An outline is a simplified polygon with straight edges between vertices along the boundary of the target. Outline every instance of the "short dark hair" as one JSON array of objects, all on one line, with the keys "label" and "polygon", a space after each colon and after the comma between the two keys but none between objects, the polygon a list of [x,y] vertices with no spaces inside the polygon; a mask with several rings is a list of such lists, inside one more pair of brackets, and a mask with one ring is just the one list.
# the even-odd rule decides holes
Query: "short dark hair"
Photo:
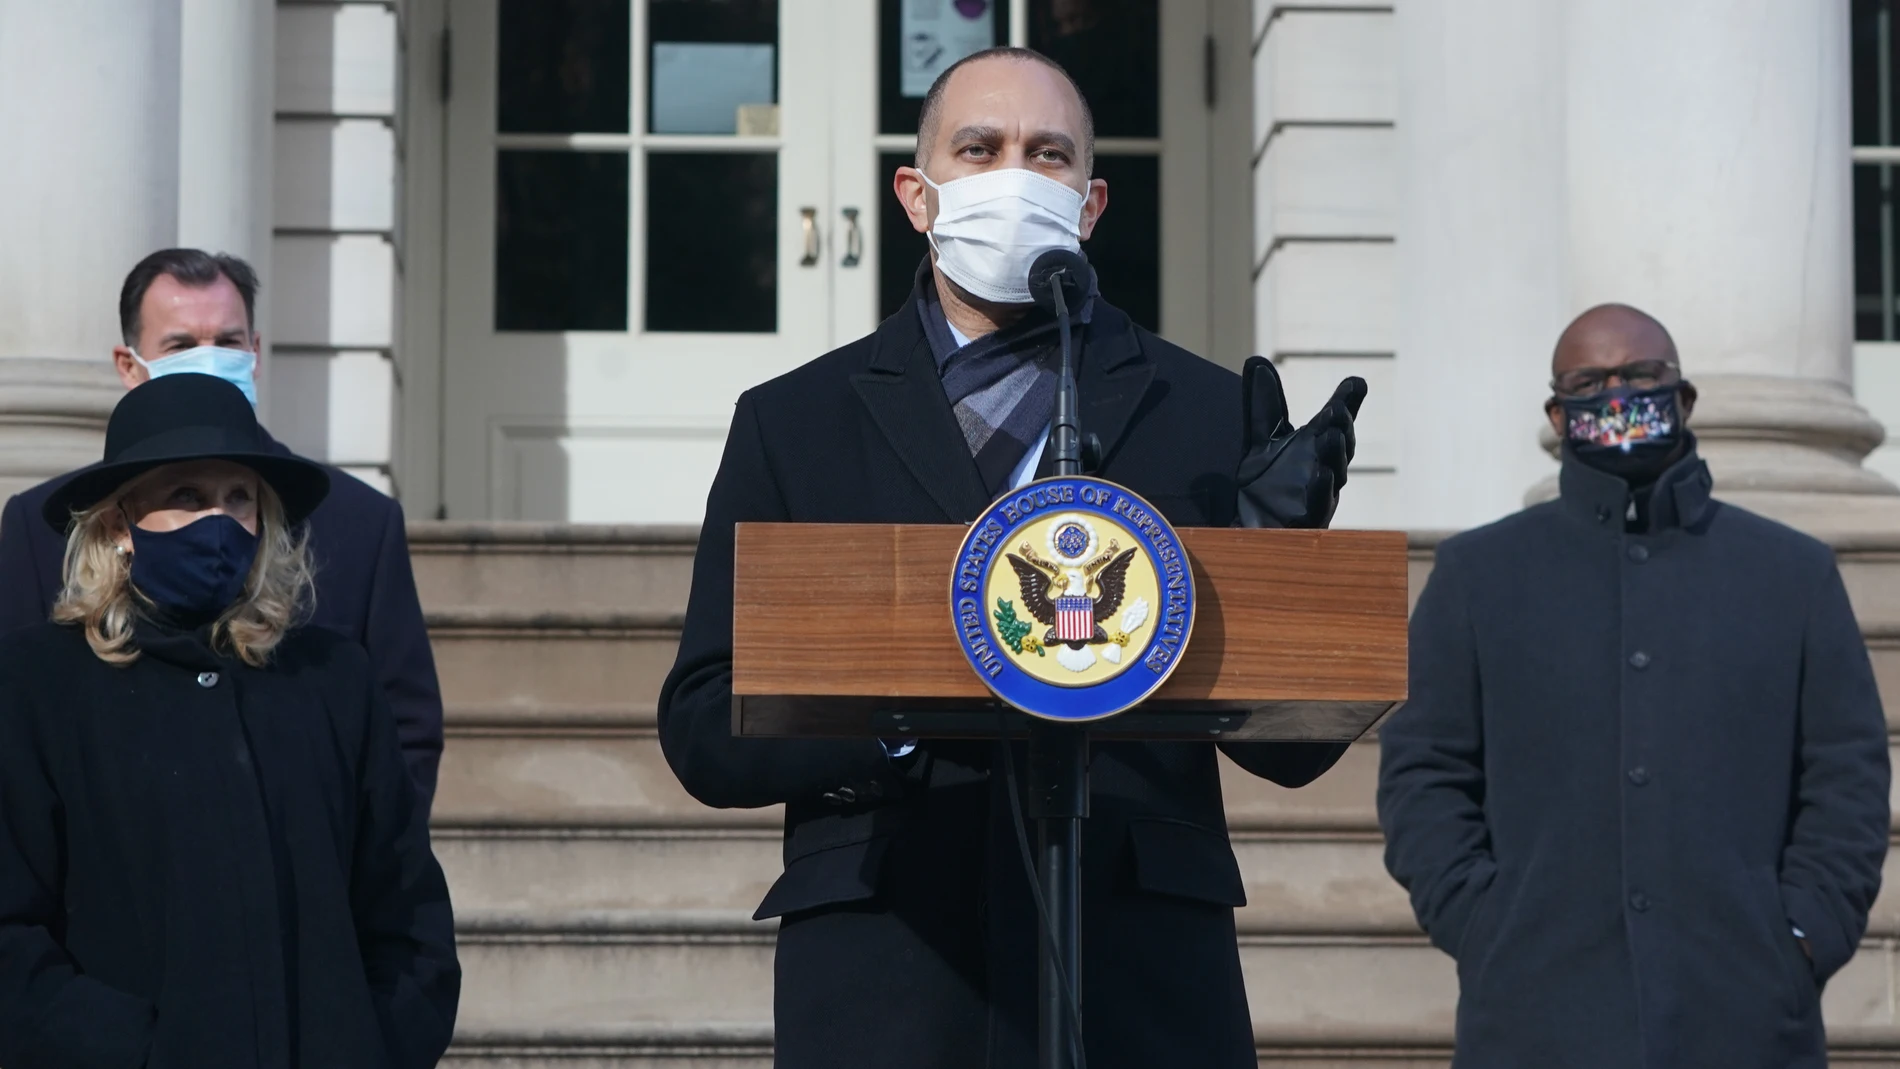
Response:
[{"label": "short dark hair", "polygon": [[152,283],[162,276],[168,276],[189,287],[200,288],[212,285],[221,277],[231,280],[243,300],[248,328],[255,332],[255,303],[259,282],[255,270],[243,259],[223,253],[213,254],[198,249],[170,248],[152,253],[140,261],[125,278],[119,301],[119,313],[124,343],[130,347],[136,346],[142,325],[140,315],[143,300]]},{"label": "short dark hair", "polygon": [[919,117],[917,147],[914,159],[915,166],[922,169],[935,136],[940,116],[942,99],[949,81],[960,68],[978,61],[996,58],[1039,63],[1060,74],[1073,90],[1079,104],[1082,117],[1085,173],[1091,175],[1095,143],[1094,121],[1091,109],[1079,86],[1069,72],[1053,59],[1032,49],[1012,46],[998,46],[973,53],[957,61],[940,73],[926,93]]}]

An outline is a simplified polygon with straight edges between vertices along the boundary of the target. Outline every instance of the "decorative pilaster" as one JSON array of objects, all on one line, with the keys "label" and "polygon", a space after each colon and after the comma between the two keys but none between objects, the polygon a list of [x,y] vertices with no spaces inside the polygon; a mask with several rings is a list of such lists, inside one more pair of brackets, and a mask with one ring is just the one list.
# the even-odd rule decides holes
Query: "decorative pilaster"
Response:
[{"label": "decorative pilaster", "polygon": [[0,140],[15,156],[0,172],[0,495],[98,458],[103,422],[121,391],[111,368],[110,349],[118,340],[116,299],[124,274],[141,256],[174,240],[178,205],[179,0],[62,0],[56,3],[9,3],[0,45]]},{"label": "decorative pilaster", "polygon": [[1900,490],[1860,464],[1885,431],[1852,397],[1852,320],[1849,49],[1847,0],[1670,0],[1571,0],[1567,9],[1567,145],[1571,311],[1618,300],[1650,311],[1669,328],[1702,399],[1691,421],[1715,476],[1717,495],[1807,529],[1828,530],[1900,526]]}]

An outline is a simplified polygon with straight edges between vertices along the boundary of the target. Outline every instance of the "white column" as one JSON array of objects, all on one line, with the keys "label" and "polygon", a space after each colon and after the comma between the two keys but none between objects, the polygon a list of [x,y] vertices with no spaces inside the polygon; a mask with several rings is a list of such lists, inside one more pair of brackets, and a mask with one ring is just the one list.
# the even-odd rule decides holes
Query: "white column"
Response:
[{"label": "white column", "polygon": [[11,156],[0,176],[0,496],[99,458],[103,421],[121,392],[110,366],[110,349],[118,340],[116,301],[124,274],[137,259],[175,237],[178,205],[179,0],[61,0],[54,2],[7,2],[0,18],[0,140]]},{"label": "white column", "polygon": [[180,0],[178,242],[182,245],[241,256],[262,270],[269,252],[274,80],[274,4],[269,0]]},{"label": "white column", "polygon": [[[274,179],[275,0],[181,0],[177,244],[240,256],[255,268],[266,290],[256,303],[256,325],[268,347]],[[269,379],[269,349],[260,355],[259,378]],[[260,390],[260,405],[268,408],[269,388]]]},{"label": "white column", "polygon": [[1686,373],[1703,392],[1692,422],[1715,477],[1717,495],[1809,528],[1854,527],[1900,520],[1895,488],[1859,463],[1882,439],[1883,429],[1852,397],[1852,326],[1849,35],[1848,0],[1571,0],[1568,10],[1568,156],[1571,311],[1609,300],[1630,303],[1660,318],[1676,339]]},{"label": "white column", "polygon": [[1398,264],[1398,378],[1405,447],[1399,470],[1407,525],[1415,529],[1462,529],[1520,509],[1524,488],[1555,467],[1536,442],[1552,344],[1567,319],[1563,152],[1563,9],[1559,0],[1408,0],[1396,8],[1400,54]]}]

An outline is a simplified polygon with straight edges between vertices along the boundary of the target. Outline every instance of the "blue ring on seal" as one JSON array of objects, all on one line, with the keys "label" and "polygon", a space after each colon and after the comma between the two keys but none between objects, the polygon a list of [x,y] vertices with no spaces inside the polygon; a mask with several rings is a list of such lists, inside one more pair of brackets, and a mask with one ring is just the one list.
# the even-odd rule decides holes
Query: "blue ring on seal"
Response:
[{"label": "blue ring on seal", "polygon": [[[974,522],[959,549],[950,584],[951,619],[963,653],[977,675],[999,699],[1028,714],[1055,721],[1082,722],[1112,717],[1139,704],[1163,684],[1178,664],[1192,630],[1196,601],[1190,562],[1176,534],[1161,513],[1129,489],[1089,476],[1059,476],[1034,481],[994,501]],[[1057,511],[1097,515],[1128,528],[1139,541],[1156,569],[1162,603],[1154,608],[1149,636],[1126,670],[1094,686],[1062,686],[1041,681],[1017,666],[998,632],[986,595],[990,573],[1020,528]]]}]

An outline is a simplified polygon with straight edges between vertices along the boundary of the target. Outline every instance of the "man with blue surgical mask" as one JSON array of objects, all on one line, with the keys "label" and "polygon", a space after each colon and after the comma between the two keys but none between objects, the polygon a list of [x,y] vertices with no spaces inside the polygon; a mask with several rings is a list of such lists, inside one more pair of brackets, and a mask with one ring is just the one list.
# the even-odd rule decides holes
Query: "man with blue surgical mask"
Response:
[{"label": "man with blue surgical mask", "polygon": [[[736,522],[970,523],[1000,494],[1053,470],[1048,439],[1056,385],[1057,324],[1031,303],[1026,274],[1042,252],[1077,249],[1093,233],[1110,201],[1106,182],[1091,178],[1092,126],[1086,102],[1062,68],[1028,49],[996,49],[965,58],[939,77],[923,104],[915,166],[899,169],[894,192],[913,226],[931,241],[908,301],[871,334],[741,396],[709,499],[678,658],[659,699],[660,738],[671,766],[693,796],[714,807],[785,806],[785,872],[758,907],[759,918],[778,918],[774,1051],[778,1069],[1001,1069],[1035,1064],[1037,932],[1032,896],[1015,846],[1003,751],[990,741],[757,739],[732,736],[733,545]],[[1233,915],[1245,900],[1220,801],[1220,756],[1286,787],[1308,784],[1344,752],[1337,744],[1100,743],[1092,748],[1093,808],[1084,830],[1082,993],[1087,1064],[1096,1069],[1189,1065],[1202,1069],[1251,1069],[1256,1060]],[[1244,378],[1144,331],[1091,284],[1075,314],[1079,413],[1088,470],[1137,491],[1176,525],[1325,526],[1344,482],[1363,382],[1349,379],[1316,419],[1295,430],[1270,364],[1253,362]]]},{"label": "man with blue surgical mask", "polygon": [[[425,811],[433,797],[443,731],[440,692],[409,559],[402,509],[394,500],[339,469],[330,468],[331,494],[307,521],[312,559],[317,567],[313,623],[352,638],[367,648],[398,727],[405,758]],[[253,324],[259,281],[253,269],[240,258],[193,249],[164,249],[147,256],[128,273],[118,301],[122,343],[112,349],[115,368],[128,390],[152,378],[185,372],[211,375],[236,385],[255,407],[260,337]],[[60,589],[65,544],[40,520],[42,505],[71,473],[14,496],[0,512],[0,632],[47,620]],[[286,456],[292,451],[273,440],[272,446]]]}]

